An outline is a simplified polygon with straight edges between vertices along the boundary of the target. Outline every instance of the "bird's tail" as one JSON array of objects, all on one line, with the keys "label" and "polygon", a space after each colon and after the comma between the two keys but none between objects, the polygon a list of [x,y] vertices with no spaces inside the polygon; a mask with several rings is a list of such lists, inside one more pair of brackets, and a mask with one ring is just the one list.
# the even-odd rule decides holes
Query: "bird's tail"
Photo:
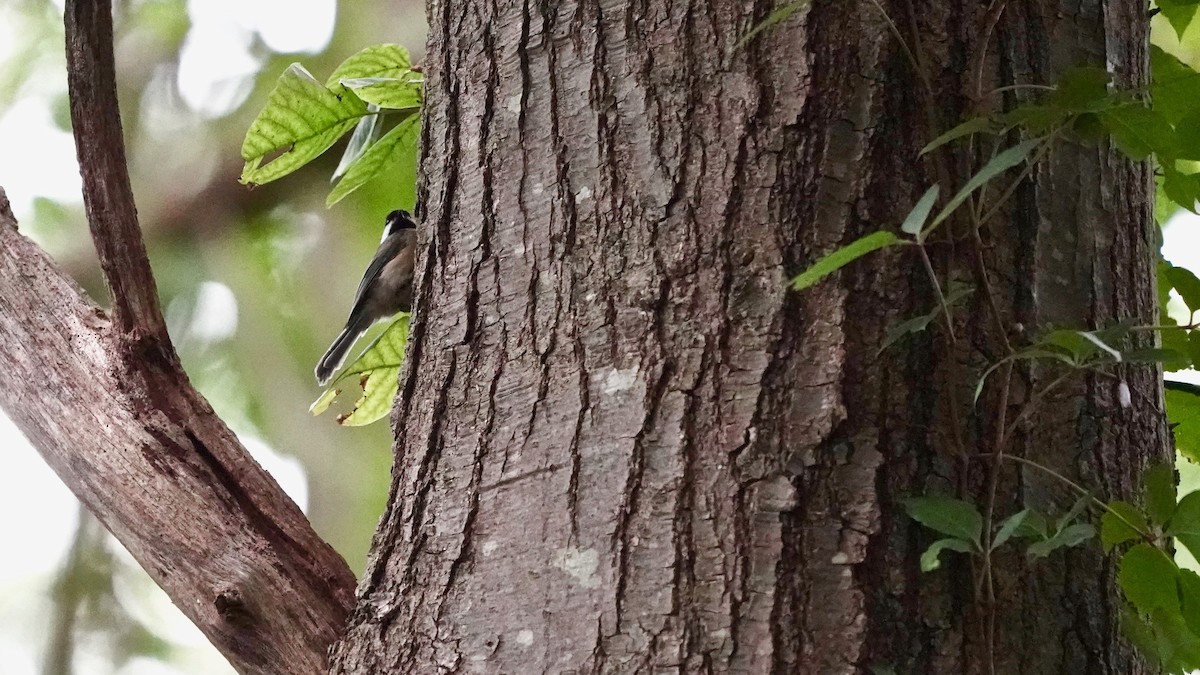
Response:
[{"label": "bird's tail", "polygon": [[319,361],[314,372],[319,385],[324,386],[331,380],[332,376],[343,364],[350,349],[357,339],[364,331],[366,327],[359,327],[358,322],[350,321]]}]

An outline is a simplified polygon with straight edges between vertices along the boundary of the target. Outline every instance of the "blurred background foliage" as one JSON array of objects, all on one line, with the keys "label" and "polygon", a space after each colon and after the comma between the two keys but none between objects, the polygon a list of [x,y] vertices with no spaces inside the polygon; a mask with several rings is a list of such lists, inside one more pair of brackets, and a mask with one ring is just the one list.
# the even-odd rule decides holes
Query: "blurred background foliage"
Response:
[{"label": "blurred background foliage", "polygon": [[[126,146],[140,219],[175,344],[194,384],[262,462],[304,506],[317,531],[334,545],[356,572],[360,572],[390,484],[390,432],[386,421],[363,428],[340,428],[333,413],[313,418],[307,408],[320,392],[312,376],[313,365],[343,324],[356,285],[376,245],[388,210],[413,207],[416,157],[329,210],[323,205],[344,140],[313,165],[279,182],[252,189],[239,185],[241,139],[281,71],[297,61],[322,80],[344,59],[368,45],[393,41],[409,48],[416,63],[423,58],[426,27],[423,2],[365,0],[115,0],[115,49]],[[231,671],[122,550],[80,509],[42,509],[27,460],[40,461],[8,424],[0,424],[0,473],[13,477],[0,485],[8,512],[0,516],[0,535],[11,558],[43,545],[54,549],[42,557],[58,564],[0,566],[0,673],[218,673]],[[99,304],[109,304],[84,217],[69,123],[61,0],[5,0],[0,3],[0,179],[23,231],[44,246]]]},{"label": "blurred background foliage", "polygon": [[[408,47],[417,63],[424,57],[425,7],[417,1],[354,0],[116,0],[116,54],[127,150],[143,230],[176,345],[191,378],[259,459],[304,506],[316,529],[360,572],[389,485],[390,433],[386,423],[342,429],[329,414],[314,419],[306,410],[318,393],[311,368],[345,318],[350,299],[389,209],[413,207],[416,158],[327,211],[323,204],[343,141],[317,163],[283,180],[251,190],[239,185],[241,139],[280,72],[297,60],[321,80],[340,62],[366,45],[392,41]],[[0,671],[7,675],[220,673],[232,671],[117,544],[64,492],[11,425],[0,415],[0,538],[7,554],[0,565]],[[41,243],[100,304],[108,303],[84,219],[68,112],[60,0],[5,0],[0,3],[0,178],[24,232]],[[1162,16],[1153,19],[1153,42],[1200,69],[1200,26],[1177,38]],[[1171,232],[1197,228],[1191,215],[1160,202],[1167,242],[1166,258],[1200,270],[1197,246],[1172,246]],[[1200,470],[1182,465],[1182,493],[1200,484]]]}]

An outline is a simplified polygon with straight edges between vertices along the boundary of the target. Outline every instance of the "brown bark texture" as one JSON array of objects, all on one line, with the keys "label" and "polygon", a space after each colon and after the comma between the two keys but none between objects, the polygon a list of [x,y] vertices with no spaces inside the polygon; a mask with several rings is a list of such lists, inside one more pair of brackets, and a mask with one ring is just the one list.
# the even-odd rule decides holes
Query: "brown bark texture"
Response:
[{"label": "brown bark texture", "polygon": [[[881,3],[924,69],[933,93],[922,96],[917,73],[875,2],[817,0],[738,50],[737,40],[774,8],[768,3],[431,0],[423,170],[423,252],[409,354],[393,421],[397,434],[393,487],[346,635],[334,651],[334,672],[700,672],[850,674],[888,666],[898,673],[1148,673],[1120,637],[1112,562],[1091,545],[1028,563],[1019,552],[994,557],[995,602],[980,602],[968,558],[951,553],[938,573],[920,574],[917,557],[935,537],[905,516],[899,500],[913,494],[956,494],[981,504],[989,483],[989,462],[955,457],[955,419],[969,454],[985,451],[1000,419],[1012,420],[1060,370],[1016,367],[1004,411],[993,386],[973,408],[972,390],[984,368],[1005,352],[980,290],[967,301],[955,349],[931,330],[879,354],[888,326],[933,307],[935,296],[911,247],[878,253],[803,294],[787,290],[784,281],[824,254],[870,231],[895,228],[925,188],[946,175],[916,151],[990,101],[1011,108],[1025,93],[986,97],[995,86],[1049,83],[1074,64],[1108,66],[1120,87],[1147,82],[1145,5],[1140,1],[920,0]],[[980,268],[966,245],[930,246],[936,267],[987,276],[1012,341],[1049,325],[1095,328],[1125,317],[1154,322],[1150,172],[1109,149],[1064,141],[1056,144],[985,230]],[[1035,408],[1010,449],[1113,497],[1130,495],[1144,465],[1169,457],[1157,371],[1129,366],[1113,377],[1070,377]],[[995,508],[999,518],[1027,506],[1062,514],[1074,496],[1036,471],[1004,465]],[[960,158],[942,192],[959,187],[978,165]],[[1133,390],[1133,407],[1120,408],[1116,391],[1122,378]],[[986,647],[988,622],[995,622],[995,648]]]},{"label": "brown bark texture", "polygon": [[36,245],[18,233],[5,193],[0,189],[0,404],[56,473],[241,673],[312,675],[327,671],[327,649],[339,633],[352,600],[354,576],[339,555],[316,535],[301,511],[250,455],[188,381],[167,334],[140,231],[128,179],[115,89],[110,2],[66,2],[67,55],[73,127],[83,176],[85,207],[105,278],[114,295],[111,314],[99,309]]}]

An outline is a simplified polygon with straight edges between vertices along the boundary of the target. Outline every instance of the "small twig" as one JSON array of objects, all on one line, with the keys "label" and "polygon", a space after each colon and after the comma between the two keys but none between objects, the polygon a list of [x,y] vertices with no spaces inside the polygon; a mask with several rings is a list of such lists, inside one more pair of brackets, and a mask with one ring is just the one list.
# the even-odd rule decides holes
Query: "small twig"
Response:
[{"label": "small twig", "polygon": [[956,345],[956,339],[953,326],[953,321],[949,305],[942,290],[941,285],[933,268],[932,263],[923,245],[918,243],[917,248],[919,251],[923,265],[933,287],[943,314],[951,347]]},{"label": "small twig", "polygon": [[154,280],[139,225],[129,178],[117,98],[113,49],[111,0],[69,0],[65,7],[68,83],[72,126],[83,183],[83,197],[89,225],[105,277],[112,293],[114,318],[117,329],[127,335],[156,337],[161,348],[171,350]]}]

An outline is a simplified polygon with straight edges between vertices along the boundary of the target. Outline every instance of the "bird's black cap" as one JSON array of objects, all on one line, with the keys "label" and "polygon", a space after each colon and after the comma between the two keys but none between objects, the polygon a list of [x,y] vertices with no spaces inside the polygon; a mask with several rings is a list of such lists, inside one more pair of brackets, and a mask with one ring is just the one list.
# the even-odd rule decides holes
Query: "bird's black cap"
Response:
[{"label": "bird's black cap", "polygon": [[384,239],[393,234],[399,231],[407,229],[415,229],[417,224],[413,221],[410,213],[404,210],[394,210],[388,214],[383,234]]}]

